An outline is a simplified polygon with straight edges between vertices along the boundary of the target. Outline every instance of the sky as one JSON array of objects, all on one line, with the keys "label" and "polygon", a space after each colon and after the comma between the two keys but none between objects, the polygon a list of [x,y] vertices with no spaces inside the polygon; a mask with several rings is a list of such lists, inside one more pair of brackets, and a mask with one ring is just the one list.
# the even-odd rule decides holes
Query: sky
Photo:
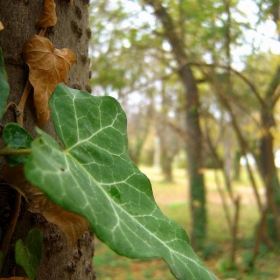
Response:
[{"label": "sky", "polygon": [[[260,25],[254,30],[246,30],[245,33],[246,39],[249,43],[242,46],[238,48],[236,48],[232,51],[233,57],[233,67],[238,70],[242,70],[242,62],[240,62],[239,57],[243,54],[251,54],[251,47],[250,43],[254,42],[257,47],[258,45],[261,51],[266,52],[270,51],[275,54],[280,54],[280,41],[278,40],[278,36],[276,26],[272,19],[268,19],[267,22]],[[258,17],[258,8],[254,0],[242,0],[239,5],[239,9],[247,16],[242,18],[240,15],[235,15],[241,19],[249,21],[252,25],[256,24]]]}]

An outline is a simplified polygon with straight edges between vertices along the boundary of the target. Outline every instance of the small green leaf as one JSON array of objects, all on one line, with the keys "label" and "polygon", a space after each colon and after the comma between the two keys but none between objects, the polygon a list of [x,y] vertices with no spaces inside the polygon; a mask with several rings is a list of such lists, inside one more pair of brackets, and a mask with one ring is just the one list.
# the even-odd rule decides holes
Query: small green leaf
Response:
[{"label": "small green leaf", "polygon": [[8,83],[7,74],[5,70],[4,59],[2,51],[2,49],[0,46],[0,121],[5,111],[5,107],[6,107],[9,94],[10,90],[10,87]]},{"label": "small green leaf", "polygon": [[100,239],[119,254],[132,258],[144,258],[161,257],[167,262],[176,278],[182,280],[208,280],[216,278],[196,255],[189,244],[189,240],[184,229],[163,215],[154,200],[150,182],[147,177],[138,170],[129,157],[128,153],[126,127],[126,117],[118,102],[110,97],[94,97],[83,91],[72,90],[61,83],[56,89],[50,100],[53,122],[57,133],[64,145],[63,150],[50,136],[39,130],[41,137],[32,143],[32,153],[25,166],[25,174],[28,180],[39,188],[54,202],[66,209],[80,214],[86,217],[96,235]]},{"label": "small green leaf", "polygon": [[29,232],[25,242],[21,239],[16,242],[15,251],[15,253],[16,263],[22,266],[24,269],[28,277],[33,280],[36,276],[37,270],[39,266],[41,259],[42,252],[43,236],[42,232],[38,229],[34,228]]},{"label": "small green leaf", "polygon": [[[7,145],[4,150],[10,150],[27,149],[31,148],[31,142],[33,141],[33,137],[22,127],[19,125],[15,123],[10,123],[5,126],[5,127],[3,131],[2,137],[4,141]],[[8,155],[10,156],[5,156],[5,158],[7,162],[10,166],[14,166],[19,164],[23,164],[27,161],[28,155]]]}]

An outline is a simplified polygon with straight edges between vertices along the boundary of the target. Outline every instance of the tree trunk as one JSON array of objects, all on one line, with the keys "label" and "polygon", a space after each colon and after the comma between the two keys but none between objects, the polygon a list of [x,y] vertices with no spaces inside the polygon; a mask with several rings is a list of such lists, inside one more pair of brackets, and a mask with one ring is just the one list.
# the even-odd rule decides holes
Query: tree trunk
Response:
[{"label": "tree trunk", "polygon": [[270,84],[266,93],[266,102],[267,106],[262,107],[261,118],[261,123],[263,131],[262,136],[260,140],[260,159],[259,163],[262,174],[263,179],[266,186],[266,196],[268,205],[269,213],[272,213],[274,221],[274,227],[272,230],[268,228],[269,232],[273,231],[277,233],[276,234],[273,239],[275,239],[280,243],[280,217],[279,219],[280,211],[280,185],[274,160],[274,148],[273,144],[274,140],[271,131],[272,128],[275,127],[275,122],[273,112],[274,107],[276,100],[274,100],[274,93],[279,83],[280,75],[280,68],[279,66]]},{"label": "tree trunk", "polygon": [[198,250],[203,249],[206,236],[207,213],[206,208],[204,177],[202,171],[202,139],[201,130],[199,122],[199,114],[198,110],[199,106],[198,91],[195,79],[189,65],[184,65],[181,69],[179,73],[185,89],[186,107],[186,120],[188,136],[187,139],[186,147],[188,166],[189,187],[191,203],[192,223],[191,239],[193,247]]},{"label": "tree trunk", "polygon": [[[15,264],[14,251],[14,244],[19,239],[25,239],[29,231],[34,227],[38,228],[42,231],[44,236],[43,247],[43,254],[36,278],[37,280],[72,279],[96,279],[92,267],[92,259],[94,251],[93,238],[93,234],[88,230],[80,237],[74,247],[71,246],[69,241],[59,229],[54,225],[47,222],[41,214],[34,214],[27,211],[26,202],[22,200],[19,217],[10,243],[1,274],[2,277],[17,276],[25,276],[23,269],[19,266]],[[37,18],[40,13],[43,6],[43,1],[10,1],[0,0],[0,18],[5,28],[0,34],[0,46],[2,47],[5,60],[5,65],[11,89],[9,101],[18,104],[26,82],[28,77],[28,69],[22,59],[22,47],[25,42],[39,31],[35,26]],[[77,61],[73,66],[68,77],[68,85],[73,88],[82,89],[88,89],[88,66],[87,51],[88,41],[90,34],[88,27],[88,0],[75,0],[73,6],[69,7],[67,1],[56,1],[56,8],[58,19],[57,23],[53,28],[49,28],[45,36],[50,39],[56,48],[69,48],[75,53]],[[35,130],[36,120],[33,103],[32,94],[30,94],[25,107],[25,112],[24,127],[34,136],[36,135]],[[3,118],[2,125],[15,121],[15,114],[11,106]],[[53,126],[51,120],[42,128],[50,134],[54,136]],[[9,228],[9,220],[1,221],[1,230]],[[17,196],[8,186],[5,190],[12,199]],[[4,164],[2,159],[0,169],[2,169]]]},{"label": "tree trunk", "polygon": [[[280,66],[278,65],[276,72],[272,79],[265,96],[267,106],[262,108],[261,117],[262,123],[262,127],[264,132],[262,137],[260,141],[261,165],[261,170],[265,182],[266,188],[266,194],[269,212],[272,214],[272,221],[271,225],[268,223],[267,229],[271,237],[278,242],[280,242],[280,185],[274,160],[273,145],[274,140],[271,132],[271,128],[275,127],[275,122],[273,113],[274,107],[276,103],[279,99],[279,94],[275,94],[276,90],[279,85],[280,77]],[[280,1],[271,1],[272,4],[269,12],[272,14],[274,23],[278,26],[280,17]],[[278,36],[278,41],[280,41],[280,36]]]},{"label": "tree trunk", "polygon": [[234,168],[234,172],[233,179],[236,180],[240,180],[240,161],[242,154],[239,150],[236,150],[235,153],[234,158],[234,162],[233,166]]},{"label": "tree trunk", "polygon": [[172,47],[173,55],[177,62],[179,67],[179,75],[184,89],[186,104],[186,126],[188,134],[186,148],[188,163],[189,184],[191,205],[192,221],[192,228],[191,239],[193,247],[197,250],[203,249],[204,243],[206,236],[206,224],[207,216],[205,196],[205,192],[204,177],[201,171],[202,167],[202,150],[201,131],[199,121],[199,114],[198,110],[199,106],[199,100],[197,84],[189,64],[187,64],[188,60],[183,39],[179,36],[178,31],[171,17],[163,6],[160,0],[145,0],[146,3],[152,6],[158,19],[160,20],[164,28],[165,37],[169,42]]}]

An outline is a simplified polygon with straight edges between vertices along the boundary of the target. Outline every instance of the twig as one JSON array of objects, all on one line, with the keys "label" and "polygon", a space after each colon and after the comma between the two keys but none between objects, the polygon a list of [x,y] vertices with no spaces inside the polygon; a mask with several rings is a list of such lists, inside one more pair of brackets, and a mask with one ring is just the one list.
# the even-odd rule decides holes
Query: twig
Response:
[{"label": "twig", "polygon": [[219,68],[227,70],[232,72],[246,83],[250,88],[258,100],[262,107],[264,107],[266,106],[264,101],[254,84],[244,75],[238,71],[231,67],[226,66],[215,63],[209,64],[202,62],[197,62],[191,61],[186,63],[193,66],[204,67]]},{"label": "twig", "polygon": [[19,115],[17,118],[17,123],[21,126],[23,126],[24,110],[26,102],[27,99],[32,87],[29,81],[29,79],[26,83],[23,94],[22,94],[20,102],[18,108],[20,114]]},{"label": "twig", "polygon": [[259,248],[261,241],[262,238],[265,230],[265,225],[267,213],[267,212],[268,209],[266,207],[263,211],[259,224],[259,226],[256,235],[256,239],[254,244],[253,253],[252,261],[251,265],[254,266],[254,263],[259,252]]},{"label": "twig", "polygon": [[6,105],[5,110],[5,112],[12,106],[16,108],[17,108],[17,107],[16,103],[12,102],[10,102]]},{"label": "twig", "polygon": [[226,218],[230,232],[232,232],[231,231],[233,227],[232,222],[228,205],[226,201],[226,198],[220,185],[219,179],[218,176],[216,168],[215,171],[214,175],[215,175],[216,186],[220,195],[222,201],[222,205],[225,213]]},{"label": "twig", "polygon": [[235,213],[234,222],[232,230],[232,245],[230,255],[230,261],[232,265],[235,264],[236,254],[236,250],[238,239],[237,234],[238,236],[238,225],[239,221],[240,205],[240,196],[237,196],[234,202],[235,204]]}]

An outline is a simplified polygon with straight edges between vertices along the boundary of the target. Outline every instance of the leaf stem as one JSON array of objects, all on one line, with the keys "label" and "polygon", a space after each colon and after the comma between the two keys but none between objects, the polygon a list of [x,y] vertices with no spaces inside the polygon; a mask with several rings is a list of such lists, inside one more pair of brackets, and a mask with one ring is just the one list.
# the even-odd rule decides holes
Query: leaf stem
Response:
[{"label": "leaf stem", "polygon": [[29,79],[26,83],[23,94],[22,94],[19,105],[18,104],[19,116],[17,118],[17,123],[21,126],[23,126],[24,110],[26,102],[27,99],[32,87],[29,81]]},{"label": "leaf stem", "polygon": [[13,102],[9,102],[6,106],[5,109],[5,113],[10,107],[14,106],[13,107],[17,109],[17,105]]},{"label": "leaf stem", "polygon": [[40,36],[44,37],[44,36],[46,32],[47,28],[41,28],[38,34]]},{"label": "leaf stem", "polygon": [[11,150],[1,149],[0,152],[0,156],[11,155],[26,155],[31,153],[31,149],[20,149],[16,150],[12,149]]}]

